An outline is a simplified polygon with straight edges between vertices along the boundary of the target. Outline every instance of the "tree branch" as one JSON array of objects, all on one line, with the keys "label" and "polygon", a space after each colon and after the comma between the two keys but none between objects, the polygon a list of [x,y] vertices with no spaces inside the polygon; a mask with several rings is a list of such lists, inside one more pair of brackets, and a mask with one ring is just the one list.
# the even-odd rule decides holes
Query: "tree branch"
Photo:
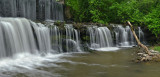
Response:
[{"label": "tree branch", "polygon": [[149,55],[151,55],[151,53],[147,47],[141,43],[136,34],[133,28],[133,26],[128,20],[127,24],[128,23],[135,38],[137,43],[139,44],[137,45],[143,48],[145,53]]}]

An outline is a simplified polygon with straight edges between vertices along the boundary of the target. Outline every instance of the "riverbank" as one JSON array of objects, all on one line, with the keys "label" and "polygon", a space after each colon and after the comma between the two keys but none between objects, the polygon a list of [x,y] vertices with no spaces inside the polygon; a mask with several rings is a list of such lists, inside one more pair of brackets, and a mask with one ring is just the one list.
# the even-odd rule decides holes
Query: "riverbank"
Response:
[{"label": "riverbank", "polygon": [[146,51],[142,48],[139,48],[136,53],[135,52],[136,57],[134,61],[135,62],[160,62],[160,53],[159,49],[160,47],[158,46],[150,46],[152,47],[148,47],[150,53],[149,54],[145,52]]}]

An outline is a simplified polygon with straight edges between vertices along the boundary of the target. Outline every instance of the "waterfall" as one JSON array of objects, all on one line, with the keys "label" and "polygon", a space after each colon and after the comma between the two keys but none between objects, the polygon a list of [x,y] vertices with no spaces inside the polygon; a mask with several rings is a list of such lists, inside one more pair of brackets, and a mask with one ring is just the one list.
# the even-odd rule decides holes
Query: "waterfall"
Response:
[{"label": "waterfall", "polygon": [[90,38],[90,47],[94,49],[95,48],[110,47],[114,46],[113,45],[113,42],[110,30],[106,27],[100,27],[95,26],[91,27],[88,27],[88,30]]},{"label": "waterfall", "polygon": [[62,36],[60,31],[58,27],[54,25],[55,26],[51,26],[50,31],[51,41],[52,49],[60,52],[63,52],[62,47],[62,37],[60,36]]},{"label": "waterfall", "polygon": [[72,24],[65,24],[64,28],[62,30],[58,27],[54,25],[50,26],[50,30],[51,40],[52,49],[62,53],[63,52],[80,52],[82,51],[80,45],[80,35],[78,30],[74,29]]},{"label": "waterfall", "polygon": [[125,28],[121,25],[119,25],[114,28],[114,32],[116,37],[116,46],[130,46],[135,45],[135,41],[132,33],[129,26],[126,26]]},{"label": "waterfall", "polygon": [[63,5],[57,2],[55,1],[57,0],[39,0],[39,11],[38,16],[41,16],[38,18],[48,20],[48,19],[51,20],[49,19],[54,20],[59,20],[63,21],[64,20],[63,15]]},{"label": "waterfall", "polygon": [[66,40],[65,38],[66,44],[66,50],[67,52],[71,52],[72,50],[72,52],[76,51],[77,52],[81,52],[80,46],[79,43],[80,45],[79,40],[80,42],[79,38],[80,40],[79,33],[76,29],[74,29],[72,24],[66,24],[65,28],[66,30]]},{"label": "waterfall", "polygon": [[59,20],[63,21],[64,20],[63,11],[63,4],[61,4],[57,2],[55,1],[57,0],[0,0],[0,16],[3,17],[23,17],[34,20],[38,19],[39,20]]},{"label": "waterfall", "polygon": [[[136,45],[136,41],[133,35],[132,31],[131,31],[129,26],[124,27],[121,25],[112,25],[113,30],[110,31],[107,27],[101,27],[93,26],[87,27],[90,39],[89,45],[91,49],[96,49],[97,51],[97,48],[102,48],[100,49],[104,48],[109,47],[107,48],[118,47],[131,47]],[[138,31],[136,31],[136,32],[138,36],[138,37],[142,43],[146,43],[144,41],[144,34],[140,27],[138,27]]]},{"label": "waterfall", "polygon": [[141,42],[145,44],[145,41],[144,34],[140,27],[138,27],[138,37]]},{"label": "waterfall", "polygon": [[42,54],[50,53],[51,49],[51,44],[50,37],[50,33],[49,28],[45,27],[43,24],[39,23],[37,24],[31,21],[30,22],[31,24],[34,29],[36,38],[37,38],[36,41],[37,39],[38,49],[39,47],[39,52]]},{"label": "waterfall", "polygon": [[[39,54],[43,54],[48,52],[51,51],[50,46],[50,42],[49,29],[45,27],[41,24],[37,24],[28,20],[24,18],[0,18],[0,46],[1,44],[0,51],[0,57],[9,57],[14,56],[14,54],[20,53],[24,53]],[[36,38],[38,39],[35,39]]]},{"label": "waterfall", "polygon": [[25,17],[31,19],[36,19],[36,0],[0,0],[0,8],[1,6],[0,11],[0,16],[5,17]]},{"label": "waterfall", "polygon": [[[116,46],[122,46],[120,47],[127,46],[135,46],[136,45],[136,41],[131,30],[129,26],[124,27],[121,25],[117,25],[115,26],[114,27],[114,31],[116,38],[115,36],[116,40]],[[138,27],[138,31],[136,31],[137,35],[139,39],[142,43],[146,43],[144,41],[144,34],[140,27]]]},{"label": "waterfall", "polygon": [[[52,23],[53,24],[46,24],[36,23],[30,20],[28,20],[24,18],[0,18],[0,46],[1,44],[0,51],[0,56],[1,58],[6,57],[11,57],[18,53],[24,53],[39,54],[43,54],[59,52],[59,53],[66,52],[82,52],[81,43],[80,30],[75,29],[73,25],[71,24],[66,24],[63,26],[57,26]],[[110,30],[106,27],[90,26],[86,27],[87,30],[89,35],[85,35],[88,36],[89,36],[89,47],[92,49],[99,50],[103,48],[108,48],[117,49],[113,47],[133,46],[136,45],[135,39],[134,38],[129,26],[123,27],[122,25],[118,25],[113,27],[113,30]],[[144,43],[144,34],[140,27],[138,27],[138,29],[136,32],[140,40],[140,41]],[[105,50],[107,49],[102,49]]]}]

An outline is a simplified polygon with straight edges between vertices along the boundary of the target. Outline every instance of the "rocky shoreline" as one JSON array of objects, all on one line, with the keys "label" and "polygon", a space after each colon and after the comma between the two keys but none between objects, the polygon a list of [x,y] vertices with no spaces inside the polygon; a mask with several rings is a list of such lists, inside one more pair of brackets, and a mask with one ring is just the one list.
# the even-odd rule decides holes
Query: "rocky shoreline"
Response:
[{"label": "rocky shoreline", "polygon": [[144,49],[143,48],[139,48],[136,54],[136,59],[133,61],[138,62],[146,62],[151,61],[160,62],[160,53],[158,51],[152,50],[148,50],[152,53],[150,55],[145,53],[144,54]]}]

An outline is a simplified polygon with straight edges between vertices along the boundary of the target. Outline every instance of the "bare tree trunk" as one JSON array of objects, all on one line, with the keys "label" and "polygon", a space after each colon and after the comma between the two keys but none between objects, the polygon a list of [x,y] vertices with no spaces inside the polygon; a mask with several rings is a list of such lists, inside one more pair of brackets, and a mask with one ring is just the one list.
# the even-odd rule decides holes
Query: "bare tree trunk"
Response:
[{"label": "bare tree trunk", "polygon": [[147,47],[140,42],[133,28],[132,24],[128,21],[128,23],[131,28],[131,30],[135,38],[137,43],[139,44],[137,45],[143,48],[145,53],[149,55],[151,55],[151,53]]}]

